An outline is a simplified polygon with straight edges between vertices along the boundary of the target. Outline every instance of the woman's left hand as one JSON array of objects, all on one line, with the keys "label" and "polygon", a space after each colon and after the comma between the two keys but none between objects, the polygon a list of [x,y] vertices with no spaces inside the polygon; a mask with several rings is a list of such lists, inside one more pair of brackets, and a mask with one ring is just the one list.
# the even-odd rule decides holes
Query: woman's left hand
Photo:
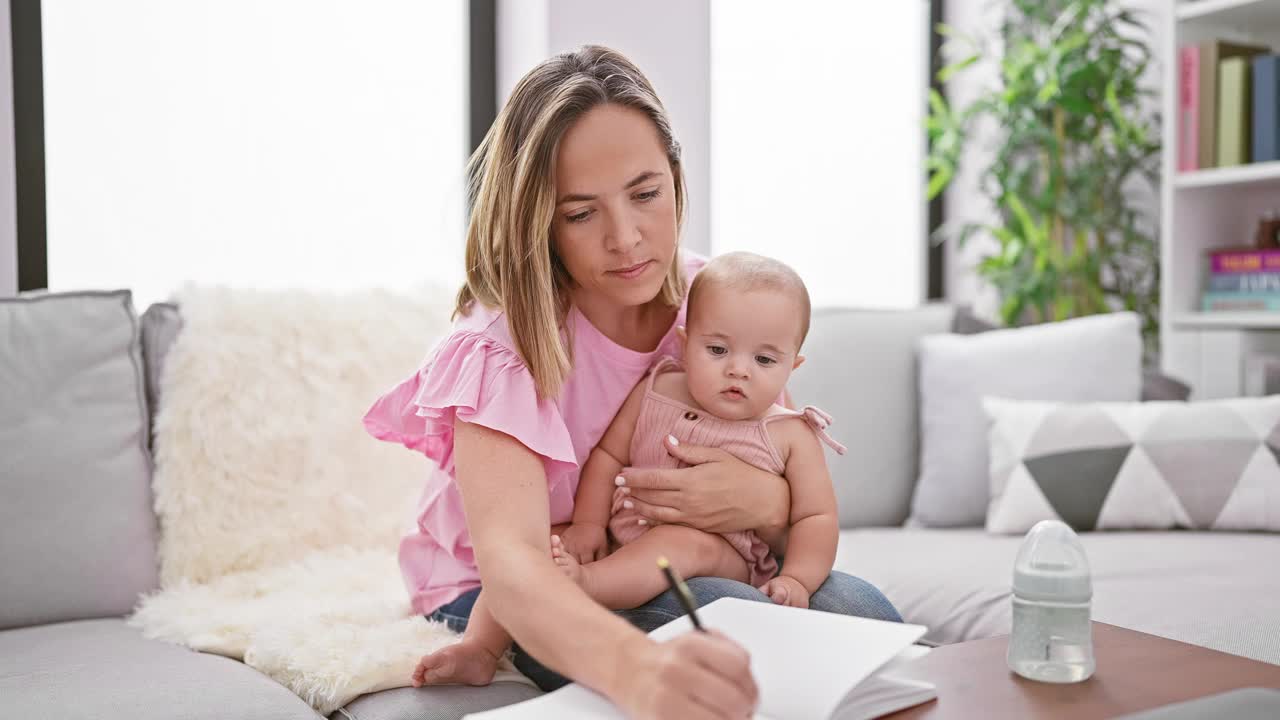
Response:
[{"label": "woman's left hand", "polygon": [[776,533],[786,527],[790,510],[789,488],[784,478],[751,465],[720,449],[680,444],[669,435],[664,443],[668,453],[692,467],[677,469],[630,468],[621,473],[637,514],[651,523],[678,523],[706,531],[719,533],[752,530]]}]

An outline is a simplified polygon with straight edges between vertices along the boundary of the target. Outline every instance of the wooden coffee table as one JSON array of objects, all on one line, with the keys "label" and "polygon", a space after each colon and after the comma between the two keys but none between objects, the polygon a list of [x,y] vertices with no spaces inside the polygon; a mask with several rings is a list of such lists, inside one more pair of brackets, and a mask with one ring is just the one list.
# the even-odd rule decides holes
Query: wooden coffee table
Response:
[{"label": "wooden coffee table", "polygon": [[1093,637],[1097,670],[1089,680],[1067,686],[1028,681],[1007,669],[1006,656],[1008,635],[940,647],[894,674],[921,679],[937,685],[937,700],[884,717],[894,720],[981,718],[990,719],[1070,718],[1074,719],[1107,718],[1244,687],[1280,687],[1280,665],[1273,665],[1094,621]]}]

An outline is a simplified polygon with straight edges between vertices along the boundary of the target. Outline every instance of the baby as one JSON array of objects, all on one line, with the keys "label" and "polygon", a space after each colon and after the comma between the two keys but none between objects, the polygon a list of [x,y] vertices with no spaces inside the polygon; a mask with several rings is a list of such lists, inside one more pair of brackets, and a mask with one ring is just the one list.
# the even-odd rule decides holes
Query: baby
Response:
[{"label": "baby", "polygon": [[[778,603],[803,608],[832,570],[838,537],[836,502],[821,442],[843,453],[844,449],[824,432],[831,418],[815,408],[793,411],[777,403],[793,370],[804,362],[799,352],[808,330],[810,311],[808,293],[800,277],[784,263],[747,253],[730,253],[713,259],[696,275],[689,290],[686,328],[678,331],[684,346],[684,365],[665,357],[631,393],[582,468],[571,526],[551,538],[554,561],[596,601],[614,610],[640,606],[668,588],[654,561],[661,555],[684,577],[715,576],[752,584]],[[714,534],[678,524],[652,525],[635,513],[620,474],[625,467],[682,467],[665,449],[663,439],[670,434],[678,442],[721,448],[748,463],[784,477],[790,486],[791,508],[787,552],[781,571],[768,546],[751,531]],[[461,642],[422,659],[414,673],[414,685],[460,682],[486,685],[511,639],[494,619],[477,605]],[[611,553],[609,534],[617,545]]]}]

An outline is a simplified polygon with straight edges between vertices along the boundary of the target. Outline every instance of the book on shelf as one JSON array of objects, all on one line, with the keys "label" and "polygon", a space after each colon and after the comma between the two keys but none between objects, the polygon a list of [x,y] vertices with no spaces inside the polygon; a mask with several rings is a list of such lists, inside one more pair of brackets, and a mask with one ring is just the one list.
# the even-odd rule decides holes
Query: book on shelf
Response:
[{"label": "book on shelf", "polygon": [[1263,311],[1267,312],[1280,310],[1280,293],[1272,292],[1219,292],[1207,291],[1202,294],[1202,310],[1210,312],[1226,312]]},{"label": "book on shelf", "polygon": [[1224,249],[1210,251],[1211,272],[1216,274],[1237,273],[1280,272],[1280,249],[1267,249],[1243,248],[1241,249]]},{"label": "book on shelf", "polygon": [[1218,132],[1219,94],[1218,89],[1219,67],[1222,60],[1237,57],[1249,58],[1269,53],[1270,49],[1266,47],[1230,42],[1222,40],[1210,40],[1196,45],[1194,55],[1198,61],[1193,76],[1185,81],[1190,84],[1187,91],[1196,101],[1194,131],[1197,137],[1196,168],[1212,168],[1220,165],[1217,155],[1219,141]]},{"label": "book on shelf", "polygon": [[[927,630],[923,626],[881,621],[724,597],[697,609],[702,624],[721,630],[750,653],[752,669],[759,691],[758,719],[794,720],[819,720],[825,718],[856,720],[875,718],[934,699],[936,690],[933,684],[893,674],[896,669],[928,653],[928,648],[913,644]],[[557,718],[561,720],[622,718],[622,713],[602,696],[580,685],[574,684],[530,700],[465,717],[469,720],[520,720],[526,718]],[[649,633],[655,640],[665,641],[694,630],[686,615]]]},{"label": "book on shelf", "polygon": [[1205,291],[1223,293],[1250,293],[1265,292],[1280,293],[1280,272],[1252,272],[1248,273],[1213,273],[1208,278],[1205,287]]},{"label": "book on shelf", "polygon": [[1178,171],[1193,171],[1201,167],[1199,157],[1199,64],[1200,46],[1190,45],[1181,48],[1179,52],[1179,68],[1177,128]]},{"label": "book on shelf", "polygon": [[1217,164],[1221,167],[1239,166],[1249,162],[1251,156],[1250,145],[1251,135],[1250,122],[1251,116],[1250,59],[1243,57],[1232,57],[1221,61],[1218,68],[1218,135]]},{"label": "book on shelf", "polygon": [[1251,158],[1253,162],[1266,162],[1280,160],[1280,55],[1266,55],[1253,58],[1252,69],[1253,86],[1252,99],[1252,154]]}]

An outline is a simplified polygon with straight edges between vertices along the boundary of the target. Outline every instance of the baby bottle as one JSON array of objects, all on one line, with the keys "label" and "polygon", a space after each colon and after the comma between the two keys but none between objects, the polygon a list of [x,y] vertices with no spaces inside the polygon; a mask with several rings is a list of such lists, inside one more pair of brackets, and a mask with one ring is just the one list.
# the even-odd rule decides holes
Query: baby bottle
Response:
[{"label": "baby bottle", "polygon": [[1095,672],[1090,613],[1092,590],[1089,565],[1079,538],[1069,526],[1057,520],[1044,520],[1035,525],[1026,536],[1016,559],[1013,576],[1012,629],[1008,645],[1007,660],[1010,669],[1026,678],[1043,682],[1068,683],[1083,681]]}]

